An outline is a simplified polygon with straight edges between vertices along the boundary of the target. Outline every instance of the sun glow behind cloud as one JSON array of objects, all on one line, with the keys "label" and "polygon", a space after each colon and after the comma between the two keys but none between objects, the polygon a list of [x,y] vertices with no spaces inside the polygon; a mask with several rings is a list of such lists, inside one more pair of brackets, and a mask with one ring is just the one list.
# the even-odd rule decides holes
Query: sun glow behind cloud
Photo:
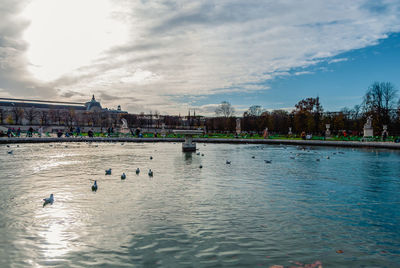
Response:
[{"label": "sun glow behind cloud", "polygon": [[30,63],[29,70],[33,73],[35,77],[41,80],[48,81],[53,80],[82,66],[90,64],[94,60],[105,50],[113,46],[124,43],[128,36],[126,27],[120,22],[112,18],[113,6],[106,0],[35,0],[24,10],[23,15],[31,22],[24,34],[24,38],[28,43],[29,47],[27,53],[28,59]]}]

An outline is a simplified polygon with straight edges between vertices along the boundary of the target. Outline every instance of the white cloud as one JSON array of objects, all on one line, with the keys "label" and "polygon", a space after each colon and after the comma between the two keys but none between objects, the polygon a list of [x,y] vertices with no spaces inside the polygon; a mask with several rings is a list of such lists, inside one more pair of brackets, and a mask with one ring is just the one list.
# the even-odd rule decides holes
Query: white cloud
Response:
[{"label": "white cloud", "polygon": [[338,59],[333,59],[328,61],[329,64],[341,62],[348,61],[348,58],[336,58]]},{"label": "white cloud", "polygon": [[[390,33],[400,31],[400,2],[395,0],[383,0],[372,3],[367,0],[342,1],[298,0],[275,1],[241,0],[205,0],[201,1],[179,0],[174,1],[158,0],[147,1],[101,0],[102,5],[111,8],[100,8],[101,14],[96,13],[96,3],[82,5],[78,13],[79,23],[74,22],[74,17],[53,17],[54,26],[28,41],[27,48],[19,50],[20,55],[48,47],[52,49],[51,58],[41,59],[40,69],[54,68],[54,73],[43,72],[51,77],[60,77],[43,85],[60,89],[61,94],[72,91],[79,91],[86,94],[105,92],[109,95],[126,96],[126,100],[122,99],[109,100],[105,105],[114,106],[120,104],[133,112],[153,110],[171,113],[186,113],[189,104],[177,102],[178,96],[201,96],[219,93],[244,92],[268,89],[261,83],[277,76],[305,74],[301,69],[322,61],[337,62],[345,59],[331,59],[340,53],[375,44]],[[59,34],[56,30],[69,33],[76,40],[72,43],[59,43],[48,37],[49,33]],[[95,38],[90,38],[79,33],[80,27],[90,34],[92,28]],[[27,33],[40,23],[40,19],[34,19]],[[62,50],[66,52],[55,65],[54,59]],[[57,5],[52,5],[51,13],[58,14]],[[96,26],[91,19],[105,23]],[[42,36],[46,40],[45,45],[38,41]],[[65,5],[71,9],[70,1],[65,0]],[[210,111],[209,105],[199,109]],[[107,39],[107,32],[116,39]],[[134,103],[129,97],[133,97],[138,100]],[[24,28],[14,29],[21,32]],[[31,0],[35,2],[46,0]],[[103,28],[109,29],[104,33]],[[68,44],[70,49],[65,51]]]}]

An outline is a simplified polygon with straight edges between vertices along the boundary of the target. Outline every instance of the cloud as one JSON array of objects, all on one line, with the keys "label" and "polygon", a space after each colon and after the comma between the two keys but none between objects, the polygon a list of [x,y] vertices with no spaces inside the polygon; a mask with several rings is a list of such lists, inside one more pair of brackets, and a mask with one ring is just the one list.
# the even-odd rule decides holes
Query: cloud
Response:
[{"label": "cloud", "polygon": [[335,59],[329,60],[328,63],[329,64],[341,62],[348,61],[348,58],[337,58]]},{"label": "cloud", "polygon": [[[331,1],[308,0],[300,1],[216,0],[192,1],[186,0],[168,1],[162,0],[142,1],[110,0],[111,6],[109,17],[128,28],[125,42],[106,47],[88,64],[80,66],[49,82],[41,82],[33,79],[26,70],[30,63],[25,56],[30,44],[22,39],[22,32],[29,26],[28,22],[18,21],[17,16],[23,7],[6,0],[5,4],[9,9],[0,11],[0,25],[7,25],[7,29],[0,26],[0,56],[3,66],[0,87],[11,94],[26,94],[36,92],[41,96],[52,93],[56,96],[58,91],[61,98],[73,98],[72,92],[78,91],[85,95],[97,94],[104,101],[103,106],[115,106],[120,104],[131,112],[155,110],[172,114],[185,113],[191,104],[179,101],[182,96],[202,96],[225,93],[269,90],[264,82],[280,76],[297,75],[308,73],[302,69],[324,61],[330,63],[348,60],[334,57],[344,52],[376,44],[391,33],[400,31],[400,2],[395,0],[370,1],[366,0],[348,1]],[[212,104],[195,108],[212,114]],[[88,17],[93,16],[96,8],[86,10]],[[72,50],[67,52],[72,59],[78,55]],[[80,35],[82,44],[87,43],[86,35]],[[120,28],[109,28],[112,35]],[[56,65],[49,60],[49,66]]]},{"label": "cloud", "polygon": [[0,88],[3,96],[29,97],[39,95],[52,97],[56,96],[55,91],[44,83],[33,78],[27,69],[31,63],[27,61],[25,55],[28,48],[27,42],[22,39],[22,33],[29,25],[29,21],[21,19],[18,15],[26,5],[28,1],[22,1],[2,0],[0,11]]},{"label": "cloud", "polygon": [[69,90],[64,92],[59,96],[65,98],[69,98],[78,96],[81,97],[85,96],[85,94],[78,92],[76,92]]}]

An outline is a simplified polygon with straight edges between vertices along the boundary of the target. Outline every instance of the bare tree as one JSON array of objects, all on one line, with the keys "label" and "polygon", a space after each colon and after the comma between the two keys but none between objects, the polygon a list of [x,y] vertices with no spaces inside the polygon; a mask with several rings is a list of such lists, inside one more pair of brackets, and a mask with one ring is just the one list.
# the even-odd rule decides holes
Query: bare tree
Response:
[{"label": "bare tree", "polygon": [[374,82],[369,88],[364,97],[363,105],[364,111],[366,115],[372,115],[376,124],[380,128],[382,124],[388,124],[390,121],[390,111],[394,106],[397,95],[397,91],[394,87],[390,82]]},{"label": "bare tree", "polygon": [[56,109],[52,110],[49,111],[49,114],[51,119],[54,124],[56,121],[59,126],[61,124],[61,120],[62,118],[60,110]]},{"label": "bare tree", "polygon": [[32,125],[34,120],[37,119],[37,118],[39,115],[38,111],[33,107],[30,108],[25,110],[24,113],[25,117],[28,121],[30,125]]},{"label": "bare tree", "polygon": [[76,118],[76,114],[75,109],[72,109],[72,108],[67,111],[66,110],[64,111],[63,112],[65,120],[65,122],[66,122],[68,126],[72,126],[74,122],[75,122],[77,117]]},{"label": "bare tree", "polygon": [[110,119],[108,113],[103,111],[103,112],[100,113],[100,125],[102,129],[104,128],[108,128],[110,124]]},{"label": "bare tree", "polygon": [[262,116],[260,115],[264,112],[261,106],[259,105],[252,105],[244,114],[244,116]]},{"label": "bare tree", "polygon": [[40,110],[39,116],[41,125],[46,125],[48,124],[49,116],[49,112],[45,110],[41,111]]},{"label": "bare tree", "polygon": [[230,117],[231,117],[234,115],[235,111],[234,107],[228,102],[226,101],[222,101],[216,109],[215,112],[217,116]]},{"label": "bare tree", "polygon": [[22,108],[16,107],[14,106],[11,111],[14,116],[15,122],[14,120],[15,124],[20,124],[22,119],[24,116],[24,110]]}]

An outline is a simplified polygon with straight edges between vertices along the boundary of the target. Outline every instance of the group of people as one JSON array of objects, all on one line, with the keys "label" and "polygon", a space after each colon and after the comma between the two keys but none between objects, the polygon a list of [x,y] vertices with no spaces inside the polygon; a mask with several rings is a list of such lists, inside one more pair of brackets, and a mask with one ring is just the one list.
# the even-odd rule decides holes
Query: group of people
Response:
[{"label": "group of people", "polygon": [[[20,137],[22,132],[20,127],[16,131],[15,128],[8,128],[7,133],[7,137],[11,138],[12,137]],[[30,127],[27,132],[27,136],[30,137],[32,137],[34,131],[32,127]]]}]

